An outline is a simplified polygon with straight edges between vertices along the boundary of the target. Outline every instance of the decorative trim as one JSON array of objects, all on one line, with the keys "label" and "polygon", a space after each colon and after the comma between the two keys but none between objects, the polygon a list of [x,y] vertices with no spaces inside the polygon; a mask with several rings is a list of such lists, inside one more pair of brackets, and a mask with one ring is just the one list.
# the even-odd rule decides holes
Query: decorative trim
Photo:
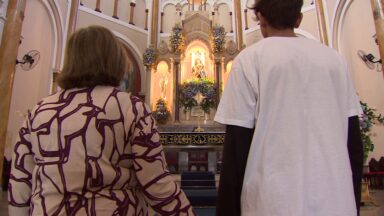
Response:
[{"label": "decorative trim", "polygon": [[200,133],[188,132],[184,133],[180,132],[174,133],[164,133],[160,132],[160,143],[166,147],[167,146],[183,146],[187,145],[200,146],[222,146],[224,143],[225,132],[213,133]]}]

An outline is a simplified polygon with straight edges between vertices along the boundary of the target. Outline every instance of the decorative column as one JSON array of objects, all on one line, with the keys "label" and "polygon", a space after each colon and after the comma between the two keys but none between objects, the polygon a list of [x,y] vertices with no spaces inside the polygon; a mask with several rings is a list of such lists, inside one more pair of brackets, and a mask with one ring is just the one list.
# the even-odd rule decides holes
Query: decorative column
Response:
[{"label": "decorative column", "polygon": [[245,23],[245,30],[246,30],[250,29],[248,27],[248,22],[247,9],[244,9],[244,13]]},{"label": "decorative column", "polygon": [[71,3],[70,11],[70,15],[69,19],[68,24],[67,36],[66,41],[68,41],[69,37],[75,32],[76,28],[78,13],[79,6],[80,2],[79,0],[73,0]]},{"label": "decorative column", "polygon": [[145,28],[143,29],[148,30],[148,16],[149,10],[147,9],[145,9]]},{"label": "decorative column", "polygon": [[129,24],[135,25],[133,21],[134,15],[134,9],[136,5],[137,4],[133,1],[131,1],[130,6],[130,13]]},{"label": "decorative column", "polygon": [[323,1],[321,0],[316,0],[315,3],[317,15],[319,32],[320,34],[320,39],[323,44],[328,45],[329,45],[328,36],[326,25],[326,23],[324,13]]},{"label": "decorative column", "polygon": [[118,19],[120,18],[117,16],[118,6],[118,0],[114,0],[114,5],[113,16],[111,17]]},{"label": "decorative column", "polygon": [[150,105],[151,100],[150,96],[151,92],[151,82],[152,68],[150,67],[146,67],[145,72],[146,70],[146,84],[145,91],[146,89],[145,99],[145,103],[151,106],[151,110],[153,108],[151,104]]},{"label": "decorative column", "polygon": [[[384,1],[382,0],[371,0],[371,5],[373,13],[373,16],[375,24],[376,34],[378,42],[379,48],[380,56],[383,62],[384,56],[384,16],[383,12],[384,6]],[[384,76],[384,69],[383,71],[383,78]]]},{"label": "decorative column", "polygon": [[173,85],[176,87],[175,90],[175,97],[174,95],[175,101],[175,122],[179,122],[180,120],[180,103],[179,99],[180,91],[180,70],[180,56],[175,56],[173,64],[174,72],[174,81]]},{"label": "decorative column", "polygon": [[234,6],[235,12],[236,18],[235,16],[236,30],[236,36],[237,40],[238,50],[242,50],[243,46],[243,33],[241,13],[241,2],[239,1],[234,1]]},{"label": "decorative column", "polygon": [[229,12],[230,18],[230,33],[233,33],[233,27],[232,16],[232,12]]},{"label": "decorative column", "polygon": [[95,11],[100,12],[101,12],[100,7],[100,1],[102,0],[97,0],[96,3]]},{"label": "decorative column", "polygon": [[160,28],[160,33],[163,33],[163,26],[164,18],[164,14],[165,13],[161,12]]},{"label": "decorative column", "polygon": [[13,84],[15,72],[16,60],[18,51],[24,16],[26,5],[26,0],[9,0],[7,10],[6,21],[4,25],[2,38],[1,42],[0,53],[0,119],[0,183],[2,182],[3,166],[4,154],[4,150],[6,142],[8,121],[9,115]]},{"label": "decorative column", "polygon": [[220,92],[221,74],[221,55],[219,54],[215,54],[214,58],[214,62],[215,66],[214,65],[215,73],[215,83],[217,91],[216,101],[219,102],[220,100]]},{"label": "decorative column", "polygon": [[158,25],[159,7],[159,0],[153,0],[152,3],[152,19],[151,37],[150,44],[154,46],[156,50],[157,47],[158,33]]}]

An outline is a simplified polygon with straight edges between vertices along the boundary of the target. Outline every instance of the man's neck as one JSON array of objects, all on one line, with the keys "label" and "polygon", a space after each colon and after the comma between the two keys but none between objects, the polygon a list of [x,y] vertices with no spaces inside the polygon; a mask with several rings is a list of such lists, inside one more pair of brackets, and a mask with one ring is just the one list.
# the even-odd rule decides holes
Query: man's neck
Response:
[{"label": "man's neck", "polygon": [[267,37],[297,37],[296,34],[295,34],[293,29],[282,29],[268,28],[267,33]]}]

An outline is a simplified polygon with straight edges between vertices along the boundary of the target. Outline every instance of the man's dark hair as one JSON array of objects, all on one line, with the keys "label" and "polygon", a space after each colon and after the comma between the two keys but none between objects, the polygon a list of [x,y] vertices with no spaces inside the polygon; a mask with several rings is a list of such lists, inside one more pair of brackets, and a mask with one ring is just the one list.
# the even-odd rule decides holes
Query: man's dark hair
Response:
[{"label": "man's dark hair", "polygon": [[294,28],[297,21],[301,15],[301,9],[303,4],[303,0],[255,0],[255,4],[251,8],[255,13],[259,12],[265,17],[267,21],[273,28],[280,29]]}]

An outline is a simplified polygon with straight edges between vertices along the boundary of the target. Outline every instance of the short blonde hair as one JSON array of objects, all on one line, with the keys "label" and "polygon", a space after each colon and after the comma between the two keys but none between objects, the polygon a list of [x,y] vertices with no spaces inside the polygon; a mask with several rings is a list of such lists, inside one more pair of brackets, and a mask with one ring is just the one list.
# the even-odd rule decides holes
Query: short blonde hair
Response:
[{"label": "short blonde hair", "polygon": [[128,67],[128,59],[122,44],[110,30],[100,26],[90,26],[77,30],[70,38],[66,48],[64,65],[62,71],[58,77],[57,82],[60,87],[64,89],[87,87],[93,87],[98,85],[111,86],[119,86]]}]

